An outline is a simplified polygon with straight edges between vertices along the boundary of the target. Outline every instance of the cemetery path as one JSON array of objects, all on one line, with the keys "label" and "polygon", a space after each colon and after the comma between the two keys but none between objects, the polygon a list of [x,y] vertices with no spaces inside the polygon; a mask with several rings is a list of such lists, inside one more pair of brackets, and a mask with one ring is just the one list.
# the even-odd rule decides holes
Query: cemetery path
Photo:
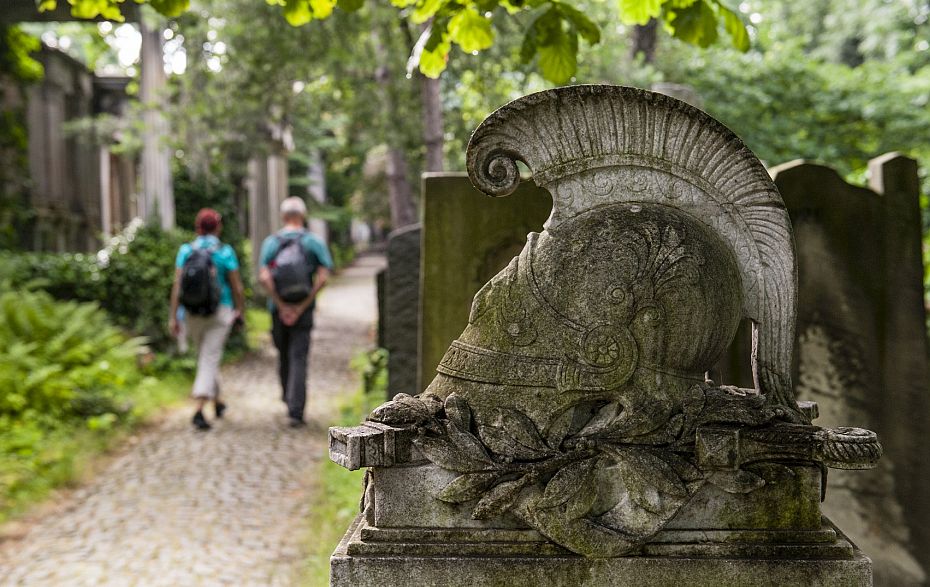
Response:
[{"label": "cemetery path", "polygon": [[375,274],[383,265],[382,256],[364,256],[334,279],[319,300],[311,354],[307,429],[288,429],[276,374],[276,354],[268,341],[258,352],[223,370],[223,389],[230,411],[208,433],[197,433],[190,427],[190,408],[175,411],[110,462],[91,483],[68,496],[55,510],[40,516],[21,537],[0,545],[0,585],[60,586],[109,585],[179,586],[186,585],[293,585],[304,557],[301,546],[306,540],[303,522],[311,506],[311,473],[326,453],[326,429],[338,396],[356,390],[360,382],[347,363],[358,351],[370,348],[376,315]]}]

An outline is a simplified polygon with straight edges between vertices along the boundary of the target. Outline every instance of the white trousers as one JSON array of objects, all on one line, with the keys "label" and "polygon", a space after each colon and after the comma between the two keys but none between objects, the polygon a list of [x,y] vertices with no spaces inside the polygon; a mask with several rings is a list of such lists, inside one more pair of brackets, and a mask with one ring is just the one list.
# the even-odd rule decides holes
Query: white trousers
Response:
[{"label": "white trousers", "polygon": [[213,315],[205,316],[186,314],[187,329],[192,344],[196,347],[198,355],[197,370],[192,392],[192,396],[196,398],[215,398],[219,393],[219,371],[225,342],[234,320],[235,313],[232,307],[221,305]]}]

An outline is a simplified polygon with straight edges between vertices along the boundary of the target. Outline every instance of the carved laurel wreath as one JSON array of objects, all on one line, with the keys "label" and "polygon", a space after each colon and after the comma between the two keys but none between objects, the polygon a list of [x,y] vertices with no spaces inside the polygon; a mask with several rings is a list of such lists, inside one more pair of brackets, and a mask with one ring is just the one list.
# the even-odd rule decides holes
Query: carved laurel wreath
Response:
[{"label": "carved laurel wreath", "polygon": [[[704,424],[720,422],[759,426],[781,415],[765,405],[762,396],[748,398],[732,389],[695,385],[690,390],[679,412],[657,426],[649,416],[628,413],[616,402],[580,402],[564,410],[542,431],[524,412],[510,408],[497,408],[477,420],[465,399],[452,393],[444,401],[430,393],[415,397],[403,394],[374,410],[369,419],[397,426],[416,427],[415,445],[430,462],[459,474],[434,497],[455,504],[476,501],[471,514],[476,519],[487,520],[512,512],[558,543],[581,554],[592,555],[585,546],[585,533],[604,531],[623,537],[625,550],[632,550],[661,528],[706,481],[730,493],[746,493],[794,475],[790,468],[774,463],[758,463],[733,471],[704,472],[696,466],[694,452],[695,429]],[[623,488],[605,505],[596,478],[605,467],[616,467]],[[566,538],[565,523],[572,520],[585,520],[574,532],[580,536]],[[635,516],[636,524],[624,523]]]}]

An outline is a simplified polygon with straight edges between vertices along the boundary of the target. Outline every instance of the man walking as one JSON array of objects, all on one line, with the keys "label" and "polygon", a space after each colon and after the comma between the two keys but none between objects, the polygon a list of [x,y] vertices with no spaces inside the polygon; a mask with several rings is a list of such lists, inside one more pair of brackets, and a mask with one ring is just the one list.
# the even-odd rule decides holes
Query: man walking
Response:
[{"label": "man walking", "polygon": [[272,337],[279,354],[279,374],[282,387],[282,399],[287,405],[290,427],[304,426],[308,356],[316,295],[326,283],[333,265],[329,251],[323,241],[305,229],[306,205],[300,197],[290,197],[283,201],[280,209],[283,228],[263,241],[260,253],[259,280],[270,296],[269,307],[272,317]]}]

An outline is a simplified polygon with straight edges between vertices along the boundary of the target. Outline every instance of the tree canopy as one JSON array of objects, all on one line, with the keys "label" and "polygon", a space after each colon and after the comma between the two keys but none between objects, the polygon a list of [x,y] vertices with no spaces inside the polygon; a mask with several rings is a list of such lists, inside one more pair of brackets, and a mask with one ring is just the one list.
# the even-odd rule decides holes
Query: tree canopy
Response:
[{"label": "tree canopy", "polygon": [[[403,18],[416,25],[422,25],[422,30],[409,58],[425,76],[436,78],[446,69],[453,44],[466,54],[476,54],[493,46],[501,21],[509,17],[518,21],[523,29],[520,59],[525,63],[535,62],[544,78],[556,84],[567,83],[576,73],[580,40],[592,46],[601,41],[601,26],[589,16],[586,5],[580,2],[560,0],[391,0],[391,4]],[[719,41],[721,28],[737,50],[746,51],[750,44],[749,34],[740,16],[722,0],[618,0],[618,17],[625,25],[645,25],[653,19],[659,20],[670,35],[691,44],[706,48]],[[287,22],[294,26],[304,25],[312,21],[329,19],[336,9],[347,12],[357,12],[365,6],[364,0],[263,0],[279,8]],[[68,0],[73,17],[86,19],[103,18],[118,21],[124,20],[123,10],[128,0]],[[178,17],[190,9],[190,0],[135,0],[147,4],[165,16]],[[40,10],[54,10],[60,0],[37,0]],[[384,0],[372,0],[371,5]]]}]

